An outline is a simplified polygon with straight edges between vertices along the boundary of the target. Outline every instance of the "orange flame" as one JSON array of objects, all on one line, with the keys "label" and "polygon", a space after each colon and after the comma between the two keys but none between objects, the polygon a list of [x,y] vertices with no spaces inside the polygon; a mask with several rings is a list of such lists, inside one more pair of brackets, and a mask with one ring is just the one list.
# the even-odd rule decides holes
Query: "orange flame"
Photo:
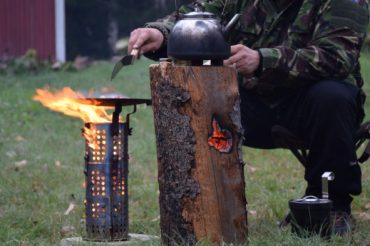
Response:
[{"label": "orange flame", "polygon": [[222,129],[219,124],[215,118],[213,118],[212,123],[212,129],[211,127],[212,132],[210,137],[208,139],[208,144],[213,147],[219,151],[223,153],[227,153],[231,151],[232,145],[232,137],[231,133],[227,130],[226,129]]},{"label": "orange flame", "polygon": [[84,127],[82,131],[82,134],[86,140],[87,143],[90,148],[94,150],[99,148],[95,140],[96,134],[95,132],[87,127]]},{"label": "orange flame", "polygon": [[[85,123],[91,122],[96,123],[110,123],[112,120],[112,115],[106,112],[107,109],[112,109],[112,107],[108,107],[91,105],[84,104],[78,101],[77,99],[85,98],[82,94],[74,91],[68,87],[66,87],[61,90],[54,93],[46,89],[37,89],[36,94],[33,99],[40,102],[46,107],[54,111],[61,112],[67,115],[79,118]],[[83,134],[90,148],[94,149],[98,147],[97,146],[94,141],[95,135],[93,131],[86,127],[83,127]]]},{"label": "orange flame", "polygon": [[88,105],[82,103],[77,101],[76,99],[84,98],[83,94],[73,91],[70,87],[66,87],[61,90],[54,93],[48,90],[44,89],[36,89],[36,95],[32,98],[37,101],[38,101],[51,110],[61,112],[67,115],[79,118],[83,120],[83,122],[107,123],[111,122],[112,116],[105,111],[113,107],[107,107]]}]

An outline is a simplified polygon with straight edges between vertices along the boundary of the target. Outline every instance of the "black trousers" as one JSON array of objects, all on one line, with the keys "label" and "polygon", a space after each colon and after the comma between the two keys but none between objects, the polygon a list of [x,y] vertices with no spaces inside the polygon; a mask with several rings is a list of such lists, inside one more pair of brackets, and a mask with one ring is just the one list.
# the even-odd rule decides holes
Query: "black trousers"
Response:
[{"label": "black trousers", "polygon": [[357,87],[338,81],[325,80],[325,81],[316,82],[297,91],[291,96],[275,107],[269,107],[252,91],[241,89],[241,116],[244,129],[244,145],[259,148],[275,148],[271,135],[271,127],[276,124],[283,126],[305,141],[309,149],[308,161],[305,167],[305,178],[307,182],[306,195],[315,195],[321,198],[321,175],[326,171],[332,171],[335,175],[335,180],[329,183],[329,197],[333,200],[334,210],[342,210],[350,213],[351,195],[357,195],[361,193],[361,169],[357,162],[354,139],[355,134],[364,116],[360,101],[359,91]]}]

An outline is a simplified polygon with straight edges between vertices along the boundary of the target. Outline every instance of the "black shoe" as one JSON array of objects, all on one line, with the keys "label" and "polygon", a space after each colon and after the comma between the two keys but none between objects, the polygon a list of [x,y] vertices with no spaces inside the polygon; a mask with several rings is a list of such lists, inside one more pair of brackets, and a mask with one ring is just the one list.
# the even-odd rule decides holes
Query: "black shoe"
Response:
[{"label": "black shoe", "polygon": [[331,214],[331,218],[333,227],[333,231],[335,235],[342,236],[348,235],[351,234],[354,229],[354,220],[352,216],[346,212],[342,211],[333,211]]}]

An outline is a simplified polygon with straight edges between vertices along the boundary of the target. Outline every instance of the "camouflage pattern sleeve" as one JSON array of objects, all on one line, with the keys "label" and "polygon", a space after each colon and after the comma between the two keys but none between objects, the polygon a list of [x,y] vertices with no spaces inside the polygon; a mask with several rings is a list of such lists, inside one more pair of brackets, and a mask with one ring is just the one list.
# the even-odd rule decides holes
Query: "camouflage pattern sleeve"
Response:
[{"label": "camouflage pattern sleeve", "polygon": [[[297,79],[304,80],[318,80],[326,78],[345,80],[353,71],[358,64],[358,59],[362,44],[366,36],[367,27],[369,22],[369,13],[367,0],[324,0],[320,5],[313,32],[312,39],[302,47],[295,48],[288,44],[271,48],[264,48],[258,49],[261,55],[262,61],[263,72],[277,72],[284,75],[285,78],[279,81],[286,81],[286,83],[291,83]],[[310,23],[305,23],[304,15],[302,15],[302,20],[297,20],[303,25],[307,25]],[[304,8],[299,11],[304,11]]]}]

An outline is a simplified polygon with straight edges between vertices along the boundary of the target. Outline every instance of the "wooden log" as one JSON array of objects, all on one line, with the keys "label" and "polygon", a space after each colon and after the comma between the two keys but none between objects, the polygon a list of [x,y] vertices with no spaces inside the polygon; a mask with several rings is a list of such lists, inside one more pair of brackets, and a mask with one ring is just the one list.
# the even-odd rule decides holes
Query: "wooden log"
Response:
[{"label": "wooden log", "polygon": [[245,243],[247,235],[247,219],[244,176],[241,150],[242,140],[242,129],[240,119],[240,101],[235,69],[229,67],[221,66],[177,66],[170,62],[162,62],[150,66],[151,88],[152,96],[158,160],[158,177],[160,193],[159,199],[160,207],[160,222],[162,242],[167,245],[180,244],[193,244],[200,240],[206,240],[213,244],[230,243]]}]

